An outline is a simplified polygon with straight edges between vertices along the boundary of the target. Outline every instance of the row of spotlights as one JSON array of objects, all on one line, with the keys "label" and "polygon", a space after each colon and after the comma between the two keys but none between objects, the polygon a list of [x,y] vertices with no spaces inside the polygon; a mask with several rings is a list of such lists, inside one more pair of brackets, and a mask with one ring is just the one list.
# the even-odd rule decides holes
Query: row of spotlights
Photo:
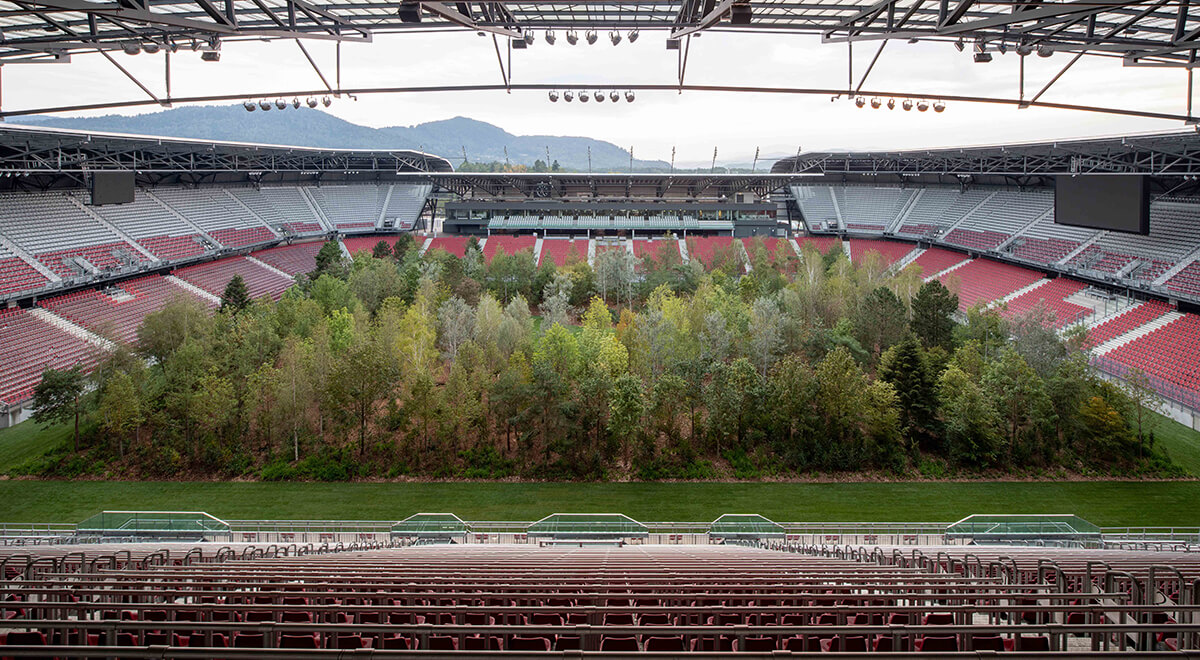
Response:
[{"label": "row of spotlights", "polygon": [[[915,102],[916,109],[920,112],[926,112],[931,106],[927,100],[922,99]],[[938,100],[932,103],[932,107],[936,113],[943,113],[946,107],[943,101]],[[885,104],[879,97],[875,97],[869,100],[870,106],[874,109],[878,109]],[[904,111],[911,111],[914,106],[914,101],[910,99],[904,99],[900,105]],[[853,101],[858,108],[863,108],[867,103],[866,97],[858,96]],[[886,102],[886,106],[890,111],[896,107],[896,100],[890,97]]]},{"label": "row of spotlights", "polygon": [[[262,99],[256,103],[252,100],[244,101],[243,106],[247,112],[252,112],[260,108],[263,112],[271,110],[273,104],[276,109],[282,110],[288,108],[289,102],[282,98],[278,98],[273,102],[266,99]],[[309,108],[316,108],[319,103],[327,107],[331,106],[332,100],[329,96],[325,96],[319,101],[314,97],[308,97],[305,103]],[[300,108],[301,102],[298,97],[294,97],[289,104],[296,109]]]},{"label": "row of spotlights", "polygon": [[[589,98],[593,98],[598,103],[602,103],[605,99],[605,95],[603,91],[598,90],[589,96],[588,92],[582,91],[578,93],[578,100],[582,103],[588,102]],[[576,98],[576,94],[571,90],[565,90],[562,94],[562,99],[567,102],[571,102]],[[619,102],[621,95],[615,88],[608,93],[608,97],[611,102],[615,103]],[[548,97],[551,102],[557,102],[560,97],[558,90],[552,90],[548,92]],[[632,103],[635,99],[635,93],[631,90],[627,90],[624,95],[627,102]]]},{"label": "row of spotlights", "polygon": [[[565,37],[568,44],[575,45],[579,42],[579,34],[573,30],[567,30]],[[595,30],[586,30],[584,39],[589,45],[593,45],[598,41],[598,36]],[[623,38],[621,33],[615,29],[609,32],[609,38],[614,46],[618,45]],[[544,34],[544,38],[547,44],[554,45],[558,38],[553,30],[547,30]],[[639,37],[639,29],[632,29],[625,36],[631,44],[636,42]],[[535,39],[533,32],[526,32],[523,36],[523,41],[528,45],[532,45]]]}]

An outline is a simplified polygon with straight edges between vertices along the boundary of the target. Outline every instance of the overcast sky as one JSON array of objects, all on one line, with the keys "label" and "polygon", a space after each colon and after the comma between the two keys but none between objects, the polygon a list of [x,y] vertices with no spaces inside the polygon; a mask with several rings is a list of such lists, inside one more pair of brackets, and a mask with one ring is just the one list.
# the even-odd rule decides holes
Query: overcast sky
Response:
[{"label": "overcast sky", "polygon": [[[462,115],[493,123],[515,134],[587,135],[634,148],[636,157],[668,160],[674,145],[680,165],[708,163],[716,146],[721,162],[750,161],[757,146],[765,157],[830,148],[880,149],[947,146],[1118,134],[1183,128],[1180,123],[1087,113],[950,102],[944,114],[859,109],[843,98],[761,94],[641,92],[634,103],[550,103],[545,92],[363,95],[356,101],[337,99],[328,111],[351,122],[372,126],[407,125]],[[818,37],[710,33],[692,41],[686,83],[802,87],[845,87],[847,78],[846,45],[820,44]],[[467,32],[378,36],[372,44],[345,44],[342,53],[343,87],[499,83],[500,76],[491,38]],[[614,46],[603,35],[595,45],[567,45],[560,32],[557,45],[547,45],[539,32],[532,47],[513,53],[513,83],[668,84],[676,81],[676,53],[665,49],[665,32],[643,32],[637,43]],[[1016,97],[1019,59],[1011,50],[988,64],[974,64],[970,51],[958,53],[951,44],[889,42],[864,88],[920,92],[932,99],[941,94]],[[180,96],[318,88],[321,83],[293,41],[225,43],[220,63],[201,63],[198,54],[182,50],[173,57],[173,95]],[[1180,70],[1123,67],[1118,59],[1084,57],[1042,99],[1050,101],[1184,113],[1187,76]],[[5,110],[138,98],[143,93],[104,58],[94,56],[76,56],[71,64],[11,65],[3,68],[3,101]],[[129,56],[118,52],[115,57],[157,93],[163,93],[163,54]],[[1059,53],[1052,58],[1027,57],[1027,96],[1032,95],[1070,59]],[[331,81],[334,75],[334,46],[326,41],[306,44]],[[855,77],[867,66],[877,45],[868,42],[855,47]]]}]

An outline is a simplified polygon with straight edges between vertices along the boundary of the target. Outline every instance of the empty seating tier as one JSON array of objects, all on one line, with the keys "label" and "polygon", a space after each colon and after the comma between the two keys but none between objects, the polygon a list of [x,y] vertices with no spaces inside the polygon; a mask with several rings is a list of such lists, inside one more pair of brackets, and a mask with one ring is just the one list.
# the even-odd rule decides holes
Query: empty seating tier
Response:
[{"label": "empty seating tier", "polygon": [[[795,256],[795,252],[791,247],[787,239],[771,237],[762,237],[760,238],[745,238],[741,239],[748,255],[752,259],[754,258],[753,251],[758,240],[762,241],[764,247],[767,251],[769,256],[773,259],[781,258],[787,256]],[[782,248],[784,252],[778,252]]]},{"label": "empty seating tier", "polygon": [[981,259],[977,259],[938,278],[953,291],[957,288],[960,311],[965,311],[979,302],[989,303],[1003,298],[1042,279],[1042,273],[1003,263]]},{"label": "empty seating tier", "polygon": [[482,251],[485,260],[490,263],[493,258],[501,251],[509,255],[514,255],[523,250],[532,252],[538,240],[533,236],[516,236],[492,235],[487,238]]},{"label": "empty seating tier", "polygon": [[136,339],[136,331],[146,315],[160,309],[175,297],[185,297],[196,298],[194,294],[162,277],[156,275],[125,281],[104,291],[88,290],[78,291],[40,301],[40,306],[105,338],[124,343],[133,343]]},{"label": "empty seating tier", "polygon": [[0,297],[9,294],[38,288],[48,283],[47,278],[21,259],[8,253],[2,245],[0,245]]},{"label": "empty seating tier", "polygon": [[[152,552],[144,545],[23,547],[3,553],[6,559],[23,552],[0,607],[7,632],[3,644],[67,657],[67,646],[113,647],[110,656],[122,656],[120,647],[156,647],[138,657],[173,657],[170,647],[188,647],[187,657],[258,657],[235,649],[287,649],[294,657],[369,656],[375,649],[431,653],[503,651],[512,656],[657,652],[663,654],[746,652],[759,654],[844,652],[919,653],[968,651],[1101,653],[1113,657],[1144,651],[1196,649],[1198,630],[1190,605],[1200,567],[1195,557],[1179,552],[1141,553],[963,546],[883,548],[868,561],[822,555],[816,548],[778,545],[778,550],[730,546],[643,546],[426,545],[321,554],[258,550],[251,558],[232,560],[256,548],[225,546],[226,561],[215,561],[212,546],[189,550],[176,544]],[[1150,590],[1177,598],[1148,605],[1133,597]],[[1171,566],[1150,576],[1151,564]]]},{"label": "empty seating tier", "polygon": [[914,249],[914,244],[892,241],[874,240],[852,239],[850,243],[852,260],[856,265],[862,263],[868,252],[874,252],[880,255],[883,265],[888,266],[902,259]]},{"label": "empty seating tier", "polygon": [[89,274],[89,267],[76,262],[77,257],[85,259],[92,268],[103,271],[148,260],[145,256],[80,207],[73,198],[64,193],[19,193],[0,196],[0,233],[61,277],[69,277]]},{"label": "empty seating tier", "polygon": [[160,202],[143,191],[137,190],[133,203],[90,207],[93,211],[132,238],[161,260],[175,260],[201,255],[208,249],[194,227],[178,217]]},{"label": "empty seating tier", "polygon": [[155,236],[138,239],[138,243],[144,247],[161,260],[168,261],[200,256],[206,252],[206,246],[201,235],[196,234],[177,236]]},{"label": "empty seating tier", "polygon": [[539,255],[539,265],[548,259],[559,267],[565,266],[570,261],[587,261],[588,240],[584,239],[569,240],[548,238],[543,240],[542,249]]},{"label": "empty seating tier", "polygon": [[956,227],[943,238],[946,242],[978,250],[993,250],[1010,237],[1003,233],[985,230],[970,230]]},{"label": "empty seating tier", "polygon": [[308,193],[325,216],[336,229],[362,229],[376,226],[384,209],[384,205],[387,198],[388,187],[372,185],[337,185],[305,188]]},{"label": "empty seating tier", "polygon": [[274,239],[275,235],[253,214],[224,188],[156,188],[149,192],[155,197],[227,247],[241,247]]},{"label": "empty seating tier", "polygon": [[688,236],[686,243],[690,259],[698,260],[707,266],[711,266],[719,251],[728,250],[732,247],[733,238],[729,236]]},{"label": "empty seating tier", "polygon": [[251,256],[293,276],[304,275],[313,272],[316,268],[316,256],[324,244],[318,241],[277,247],[255,252]]},{"label": "empty seating tier", "polygon": [[26,310],[18,309],[0,310],[0,346],[4,346],[4,355],[0,362],[0,404],[16,404],[31,398],[45,368],[66,369],[78,364],[88,369],[95,363],[99,350],[92,344]]},{"label": "empty seating tier", "polygon": [[215,230],[209,233],[213,238],[227,247],[242,247],[270,241],[276,237],[266,227],[258,227],[232,228]]},{"label": "empty seating tier", "polygon": [[1197,357],[1200,353],[1200,315],[1187,314],[1107,352],[1103,357],[1107,360],[1117,362],[1127,367],[1140,369],[1148,375],[1159,392],[1170,396],[1169,392],[1164,393],[1160,383],[1183,390],[1192,397],[1200,396],[1200,371],[1197,367]]},{"label": "empty seating tier", "polygon": [[439,236],[432,239],[426,251],[427,253],[436,250],[442,250],[458,257],[462,258],[465,254],[468,238],[464,236]]},{"label": "empty seating tier", "polygon": [[269,296],[275,299],[279,299],[284,291],[294,284],[294,280],[286,278],[243,257],[233,257],[207,263],[189,266],[178,270],[173,274],[217,296],[221,296],[234,275],[241,275],[246,283],[250,296],[254,298]]},{"label": "empty seating tier", "polygon": [[843,223],[847,230],[882,231],[888,227],[908,204],[915,193],[912,189],[903,189],[896,187],[851,186],[838,186],[832,188],[839,206]]},{"label": "empty seating tier", "polygon": [[413,229],[420,214],[424,207],[426,199],[432,190],[432,186],[427,184],[418,185],[406,184],[394,184],[384,212],[384,224],[389,225],[398,230],[407,231]]},{"label": "empty seating tier", "polygon": [[961,218],[978,206],[992,193],[986,189],[972,189],[964,192],[957,188],[928,187],[922,190],[905,215],[898,233],[916,236],[926,236],[934,234],[957,223]]},{"label": "empty seating tier", "polygon": [[913,260],[908,266],[911,267],[915,265],[921,269],[922,278],[928,279],[948,269],[969,259],[967,255],[958,252],[937,248],[930,248]]},{"label": "empty seating tier", "polygon": [[794,239],[802,251],[810,247],[814,248],[823,254],[828,253],[830,249],[834,249],[839,244],[839,240],[835,238],[827,236],[804,236]]},{"label": "empty seating tier", "polygon": [[636,240],[632,241],[633,250],[634,256],[640,259],[648,257],[657,260],[662,261],[666,257],[672,259],[677,264],[680,259],[679,244],[677,240]]},{"label": "empty seating tier", "polygon": [[827,186],[793,186],[792,191],[802,212],[805,221],[810,229],[838,228],[838,211],[834,205],[831,188]]},{"label": "empty seating tier", "polygon": [[277,187],[275,188],[231,188],[230,192],[264,221],[273,226],[294,234],[310,234],[325,231],[320,222],[298,188],[292,187]]},{"label": "empty seating tier", "polygon": [[1169,305],[1160,301],[1148,301],[1133,308],[1116,315],[1090,329],[1088,333],[1089,345],[1093,347],[1098,346],[1134,330],[1139,327],[1159,318],[1171,310]]},{"label": "empty seating tier", "polygon": [[[375,247],[380,241],[387,243],[389,247],[394,247],[399,235],[390,235],[372,234],[374,235],[345,237],[341,241],[351,256],[364,250],[372,254]],[[417,245],[419,246],[421,241],[418,238]]]},{"label": "empty seating tier", "polygon": [[1065,299],[1085,289],[1086,284],[1065,278],[1056,278],[1008,301],[1003,315],[1009,319],[1028,313],[1041,304],[1054,315],[1054,327],[1062,327],[1082,320],[1094,312],[1091,308],[1069,302]]},{"label": "empty seating tier", "polygon": [[1166,286],[1171,290],[1200,297],[1200,259],[1191,263],[1177,273],[1166,282]]}]

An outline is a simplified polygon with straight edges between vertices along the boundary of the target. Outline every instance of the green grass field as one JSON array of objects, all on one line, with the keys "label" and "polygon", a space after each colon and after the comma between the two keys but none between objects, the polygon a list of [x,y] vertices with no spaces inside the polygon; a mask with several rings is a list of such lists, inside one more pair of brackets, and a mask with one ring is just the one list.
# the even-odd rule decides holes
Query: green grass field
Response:
[{"label": "green grass field", "polygon": [[533,520],[554,512],[622,512],[642,521],[711,521],[723,513],[758,513],[779,521],[866,521],[949,522],[973,513],[1074,513],[1103,526],[1200,526],[1200,482],[1098,482],[840,483],[822,484],[774,483],[326,483],[108,482],[0,481],[0,522],[77,522],[104,509],[201,510],[228,519],[323,519],[398,520],[416,512],[453,512],[468,520]]},{"label": "green grass field", "polygon": [[[620,512],[645,521],[710,521],[724,513],[758,513],[780,521],[866,521],[949,522],[973,513],[1073,513],[1104,526],[1200,526],[1200,482],[1032,482],[780,483],[349,483],[140,482],[0,480],[0,522],[76,522],[105,509],[200,510],[228,519],[322,519],[397,520],[417,512],[453,512],[469,520],[534,520],[554,512]],[[0,431],[0,474],[70,440],[69,425],[44,430],[27,423]],[[1157,441],[1185,468],[1200,477],[1200,434],[1164,418],[1156,431]]]}]

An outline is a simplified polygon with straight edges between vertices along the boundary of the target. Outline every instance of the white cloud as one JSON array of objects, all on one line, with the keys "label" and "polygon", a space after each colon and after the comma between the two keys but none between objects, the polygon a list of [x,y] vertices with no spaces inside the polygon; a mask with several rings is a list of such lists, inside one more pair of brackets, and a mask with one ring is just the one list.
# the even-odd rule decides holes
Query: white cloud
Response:
[{"label": "white cloud", "polygon": [[[831,104],[829,97],[774,94],[639,92],[635,103],[549,104],[545,92],[495,92],[368,95],[337,101],[328,111],[352,122],[374,126],[410,124],[462,115],[488,121],[516,134],[586,135],[634,147],[637,157],[667,159],[674,144],[679,163],[709,163],[715,145],[722,161],[748,161],[758,146],[764,154],[794,153],[797,148],[912,148],[1090,136],[1180,128],[1176,122],[1042,109],[951,102],[944,114],[858,109],[844,98]],[[847,84],[846,45],[821,45],[816,37],[709,33],[691,43],[686,82],[700,84],[844,89]],[[345,44],[342,48],[342,84],[346,87],[495,84],[501,81],[492,40],[467,31],[430,34],[381,35],[371,44]],[[560,32],[556,46],[546,44],[541,33],[532,47],[512,53],[513,83],[583,83],[606,87],[640,83],[671,84],[676,81],[677,53],[664,49],[663,32],[643,32],[640,40],[613,47],[603,33],[595,45],[568,45]],[[888,43],[863,90],[1002,97],[1017,95],[1019,58],[1012,52],[979,65],[947,43]],[[254,97],[264,92],[320,88],[320,81],[293,42],[226,42],[220,63],[202,63],[196,53],[180,51],[173,58],[173,92],[177,97],[236,93]],[[1084,57],[1042,99],[1050,101],[1183,113],[1186,75],[1181,71],[1122,67],[1118,59]],[[136,99],[143,93],[100,56],[77,56],[71,65],[5,66],[4,84],[5,109]],[[159,94],[163,89],[163,55],[117,55],[118,60]],[[1026,57],[1026,97],[1031,96],[1070,59],[1065,54],[1050,58]],[[306,42],[331,84],[335,83],[335,45],[327,42]],[[854,46],[856,81],[872,58],[878,43],[865,42]]]}]

